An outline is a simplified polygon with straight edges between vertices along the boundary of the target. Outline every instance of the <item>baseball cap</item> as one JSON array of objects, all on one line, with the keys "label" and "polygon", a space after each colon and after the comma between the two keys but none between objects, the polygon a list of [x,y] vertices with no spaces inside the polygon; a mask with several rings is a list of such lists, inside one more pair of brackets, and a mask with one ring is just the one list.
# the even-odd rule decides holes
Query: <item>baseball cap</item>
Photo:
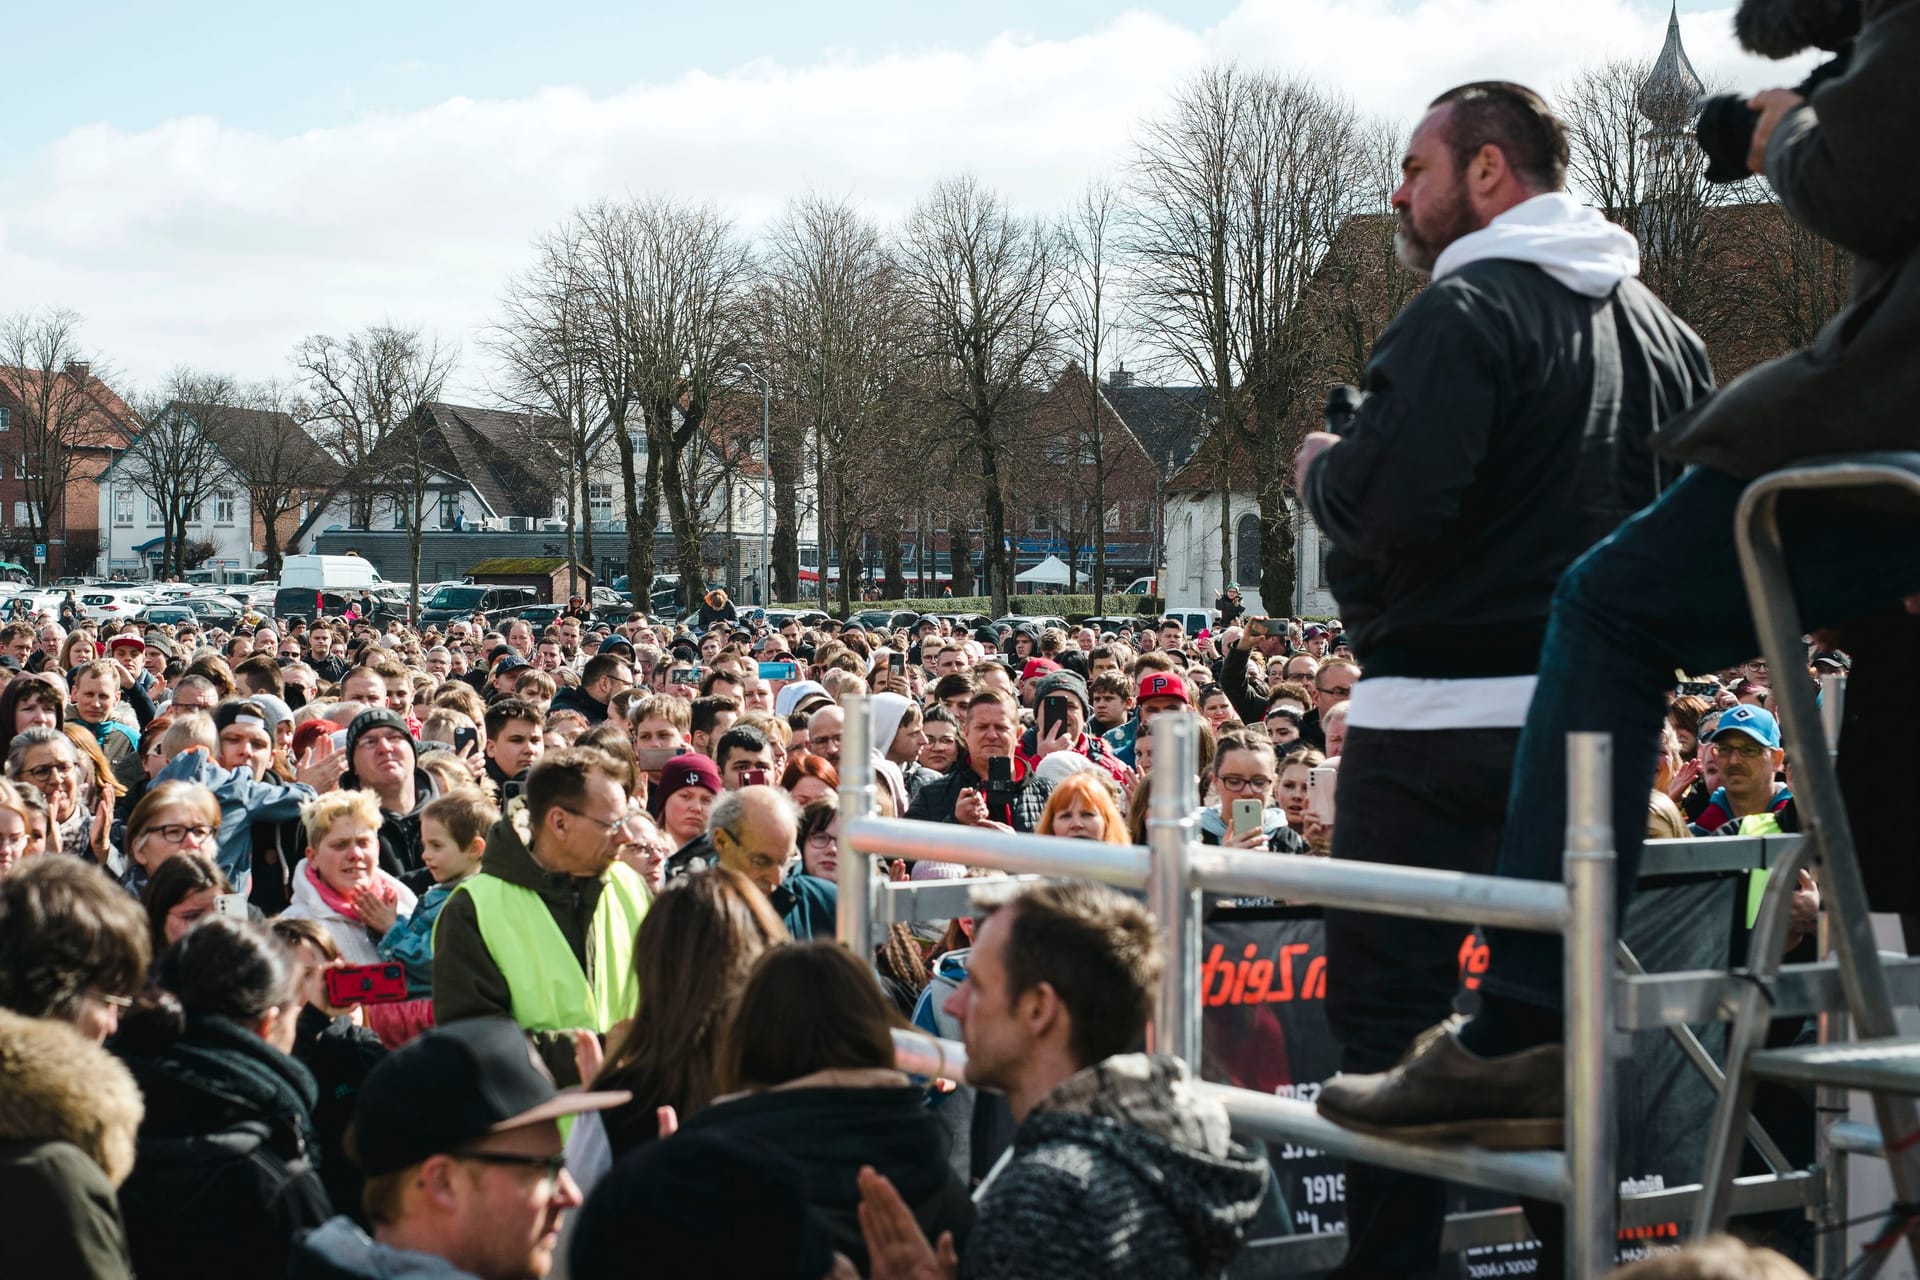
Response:
[{"label": "baseball cap", "polygon": [[1135,701],[1143,702],[1148,699],[1170,697],[1188,701],[1190,696],[1185,680],[1176,673],[1153,671],[1141,679]]},{"label": "baseball cap", "polygon": [[146,643],[141,636],[130,631],[123,631],[113,634],[106,642],[106,646],[109,651],[122,647],[132,647],[143,652],[147,648]]},{"label": "baseball cap", "polygon": [[375,1177],[401,1170],[437,1154],[451,1152],[491,1134],[578,1113],[608,1109],[631,1100],[627,1091],[560,1091],[517,1024],[504,1018],[473,1018],[435,1028],[383,1057],[365,1077],[356,1103],[352,1135],[354,1152],[366,1176]]},{"label": "baseball cap", "polygon": [[492,674],[496,676],[528,667],[532,665],[516,654],[509,654],[498,661],[492,668]]},{"label": "baseball cap", "polygon": [[1776,750],[1781,748],[1781,737],[1777,721],[1772,713],[1764,708],[1745,704],[1740,704],[1721,713],[1715,729],[1708,740],[1716,742],[1727,733],[1737,731],[1748,735],[1767,748]]},{"label": "baseball cap", "polygon": [[1019,677],[1023,681],[1053,674],[1061,670],[1059,664],[1049,659],[1035,658],[1027,661],[1023,667]]},{"label": "baseball cap", "polygon": [[1810,663],[1816,668],[1829,671],[1850,671],[1851,663],[1850,655],[1837,650],[1815,650],[1811,656]]},{"label": "baseball cap", "polygon": [[212,713],[216,735],[229,727],[239,724],[258,729],[270,736],[273,732],[274,722],[268,710],[253,698],[228,700],[219,704]]}]

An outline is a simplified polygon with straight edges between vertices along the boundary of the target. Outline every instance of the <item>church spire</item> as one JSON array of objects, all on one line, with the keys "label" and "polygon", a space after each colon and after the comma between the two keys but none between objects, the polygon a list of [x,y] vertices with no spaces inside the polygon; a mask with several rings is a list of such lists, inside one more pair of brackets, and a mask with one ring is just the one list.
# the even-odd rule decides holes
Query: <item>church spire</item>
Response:
[{"label": "church spire", "polygon": [[1682,133],[1695,114],[1695,105],[1704,92],[1704,85],[1692,66],[1683,45],[1675,0],[1670,16],[1665,42],[1648,77],[1639,89],[1638,102],[1641,112],[1655,126],[1649,132],[1649,139]]}]

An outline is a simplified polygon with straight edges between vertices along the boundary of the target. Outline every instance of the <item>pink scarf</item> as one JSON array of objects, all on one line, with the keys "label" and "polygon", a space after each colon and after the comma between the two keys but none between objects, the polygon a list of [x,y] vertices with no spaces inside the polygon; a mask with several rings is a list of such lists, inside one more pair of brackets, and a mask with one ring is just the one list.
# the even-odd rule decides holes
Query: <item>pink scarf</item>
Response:
[{"label": "pink scarf", "polygon": [[[315,871],[312,861],[308,860],[304,865],[305,873],[311,886],[330,910],[345,918],[358,921],[359,917],[350,899],[329,886]],[[398,902],[398,888],[386,877],[376,872],[372,885],[373,892],[386,903],[393,904]]]}]

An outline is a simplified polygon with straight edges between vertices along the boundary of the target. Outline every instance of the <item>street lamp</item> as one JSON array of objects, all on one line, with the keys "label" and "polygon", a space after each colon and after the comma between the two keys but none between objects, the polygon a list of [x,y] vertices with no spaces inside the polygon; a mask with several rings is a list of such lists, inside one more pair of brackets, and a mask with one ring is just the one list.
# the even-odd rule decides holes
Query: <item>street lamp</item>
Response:
[{"label": "street lamp", "polygon": [[760,581],[763,607],[771,607],[770,552],[769,544],[770,532],[770,380],[750,366],[742,365],[741,370],[761,383],[763,391],[762,460],[761,494],[762,500]]}]

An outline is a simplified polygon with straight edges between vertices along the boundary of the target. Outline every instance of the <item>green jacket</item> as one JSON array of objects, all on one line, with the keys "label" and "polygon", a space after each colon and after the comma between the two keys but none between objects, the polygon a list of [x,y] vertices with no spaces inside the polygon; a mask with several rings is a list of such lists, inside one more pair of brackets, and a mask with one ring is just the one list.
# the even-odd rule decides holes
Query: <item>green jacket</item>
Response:
[{"label": "green jacket", "polygon": [[[454,892],[442,908],[434,932],[433,997],[436,1023],[443,1024],[471,1017],[514,1017],[511,985],[484,942],[475,900],[466,892]],[[480,873],[537,893],[584,972],[594,958],[589,940],[596,911],[613,875],[636,881],[626,889],[645,895],[630,871],[620,866],[595,878],[548,872],[537,863],[514,825],[512,811],[489,832]],[[580,1083],[570,1030],[533,1030],[527,1034],[557,1082],[563,1086]]]}]

